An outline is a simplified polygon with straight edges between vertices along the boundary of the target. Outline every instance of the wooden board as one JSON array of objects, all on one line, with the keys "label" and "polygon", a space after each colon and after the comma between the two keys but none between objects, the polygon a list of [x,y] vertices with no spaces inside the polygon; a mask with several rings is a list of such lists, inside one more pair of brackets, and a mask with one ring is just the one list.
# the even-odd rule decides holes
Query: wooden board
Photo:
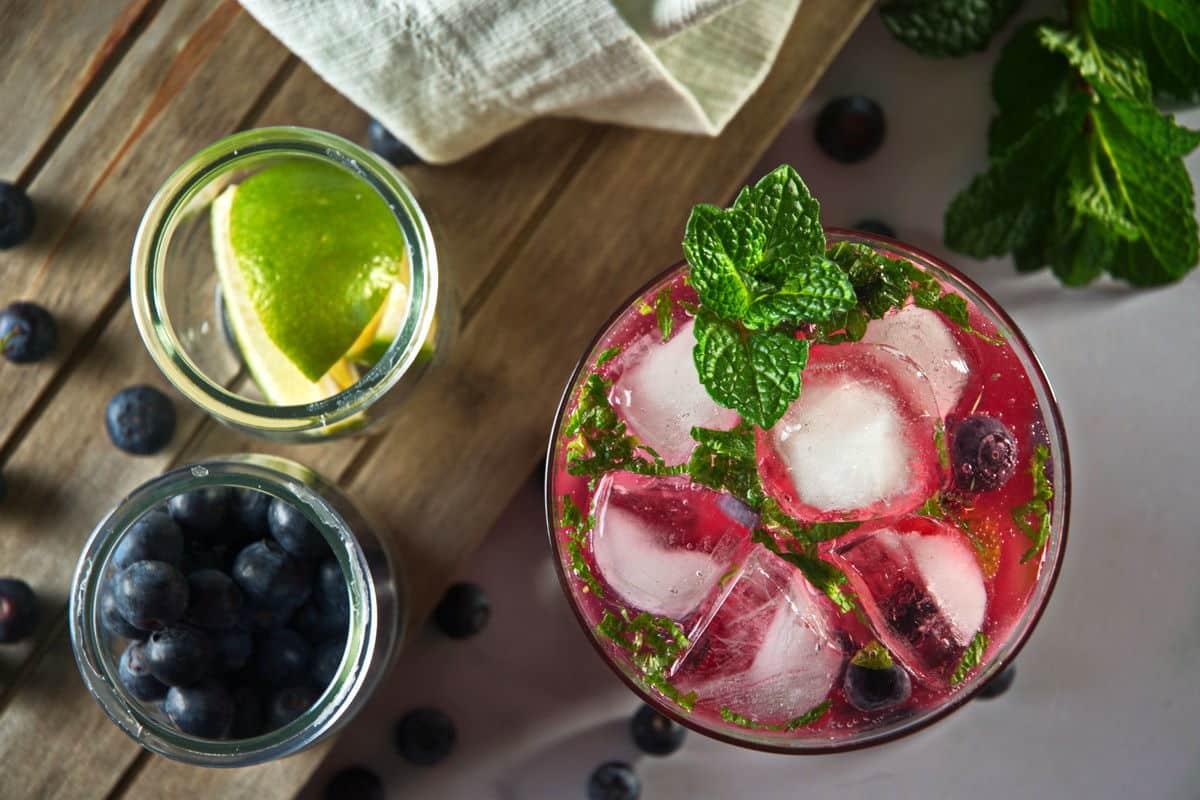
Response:
[{"label": "wooden board", "polygon": [[[0,563],[5,573],[23,576],[40,593],[47,612],[30,642],[0,650],[0,758],[6,766],[0,797],[288,797],[305,782],[326,748],[262,767],[233,771],[201,770],[148,755],[108,721],[78,680],[66,635],[64,608],[74,560],[93,524],[123,493],[172,465],[222,451],[253,450],[288,454],[339,480],[385,524],[413,584],[415,617],[423,617],[541,455],[560,389],[590,336],[629,291],[679,257],[678,239],[689,207],[699,201],[725,202],[871,4],[865,0],[806,0],[769,80],[718,140],[549,120],[534,123],[457,165],[405,169],[435,223],[442,266],[463,303],[463,331],[445,366],[425,380],[388,432],[373,438],[285,448],[226,430],[178,399],[179,430],[167,451],[134,459],[113,449],[102,430],[102,410],[113,391],[135,382],[166,386],[140,344],[128,307],[127,264],[133,233],[149,196],[174,166],[203,145],[240,128],[289,123],[323,128],[363,141],[366,118],[268,35],[231,0],[177,3],[136,0],[124,6],[76,0],[51,4],[19,3],[0,10],[0,36],[10,53],[19,37],[17,68],[0,79],[0,100],[33,108],[15,127],[20,144],[0,144],[0,174],[28,185],[41,214],[35,240],[0,256],[0,279],[6,298],[34,298],[54,311],[63,329],[57,354],[42,365],[20,367],[0,362],[0,462],[10,485],[10,499],[0,511]],[[37,77],[38,58],[48,61],[45,76]]]}]

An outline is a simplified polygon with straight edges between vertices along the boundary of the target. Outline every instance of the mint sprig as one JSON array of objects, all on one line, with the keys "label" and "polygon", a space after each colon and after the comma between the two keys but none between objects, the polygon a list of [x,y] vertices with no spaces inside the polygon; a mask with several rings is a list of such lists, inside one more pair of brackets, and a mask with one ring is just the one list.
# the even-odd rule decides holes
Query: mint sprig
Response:
[{"label": "mint sprig", "polygon": [[619,418],[608,399],[611,382],[596,373],[591,373],[581,386],[576,407],[568,418],[563,430],[568,474],[596,479],[612,470],[621,469],[646,475],[680,474],[682,467],[670,466],[654,451],[628,432],[626,424]]},{"label": "mint sprig", "polygon": [[886,27],[901,41],[924,55],[935,57],[954,57],[984,50],[995,33],[1012,15],[1020,4],[1020,0],[891,0],[880,5],[880,13]]},{"label": "mint sprig", "polygon": [[1032,546],[1021,556],[1021,563],[1025,563],[1040,553],[1048,541],[1051,529],[1050,502],[1054,494],[1052,484],[1046,472],[1046,467],[1049,457],[1049,449],[1044,445],[1037,445],[1031,459],[1030,472],[1033,482],[1033,490],[1031,500],[1013,509],[1011,513],[1014,524],[1031,540]]},{"label": "mint sprig", "polygon": [[678,624],[669,618],[654,616],[645,611],[633,616],[624,608],[617,613],[605,610],[595,630],[598,634],[629,654],[632,662],[639,671],[642,682],[648,687],[656,690],[686,711],[693,710],[696,699],[695,692],[683,693],[668,680],[667,673],[691,643]]},{"label": "mint sprig", "polygon": [[[836,566],[820,557],[815,539],[802,538],[804,527],[797,524],[800,534],[792,534],[788,528],[758,527],[752,533],[752,541],[761,545],[783,560],[796,567],[812,586],[826,595],[841,612],[849,612],[856,608],[855,598],[845,587],[848,580],[845,574]],[[833,528],[822,528],[831,538],[845,532],[844,528],[836,533]],[[845,524],[854,527],[856,523],[826,523],[825,525]],[[764,511],[764,523],[768,521],[768,513]],[[785,543],[781,547],[780,538]]]},{"label": "mint sprig", "polygon": [[988,636],[980,630],[975,634],[955,668],[951,677],[951,684],[956,685],[962,682],[972,670],[979,665],[989,642]]}]

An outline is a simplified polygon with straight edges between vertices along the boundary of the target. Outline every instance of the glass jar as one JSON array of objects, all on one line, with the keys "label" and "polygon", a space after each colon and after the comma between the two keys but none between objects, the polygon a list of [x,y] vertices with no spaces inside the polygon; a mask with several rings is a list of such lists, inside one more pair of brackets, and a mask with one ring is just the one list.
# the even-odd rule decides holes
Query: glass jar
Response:
[{"label": "glass jar", "polygon": [[[456,307],[439,276],[439,265],[430,225],[403,177],[383,159],[347,140],[325,132],[297,127],[273,127],[246,131],[224,138],[190,158],[169,177],[150,203],[140,223],[131,259],[131,301],[138,329],[150,355],[172,385],[206,412],[233,427],[277,440],[308,441],[361,432],[394,411],[432,363],[443,355],[455,328]],[[408,303],[389,347],[364,373],[339,380],[327,396],[297,406],[270,403],[249,375],[224,313],[214,251],[210,208],[225,189],[270,166],[292,159],[314,160],[345,170],[361,181],[364,191],[378,193],[393,213],[408,254],[400,278],[407,281]]]},{"label": "glass jar", "polygon": [[[73,576],[69,606],[70,637],[79,671],[90,693],[114,722],[147,749],[176,760],[206,766],[245,767],[284,757],[321,741],[350,720],[366,702],[393,661],[409,613],[405,587],[375,526],[333,485],[308,468],[290,460],[263,454],[238,454],[177,468],[140,486],[114,508],[95,528],[83,551]],[[111,561],[116,548],[134,521],[175,495],[207,486],[241,487],[271,494],[299,508],[327,541],[346,578],[350,599],[349,623],[345,650],[334,678],[313,706],[287,725],[251,739],[213,740],[184,734],[172,726],[158,707],[133,698],[118,680],[119,640],[101,626],[99,607],[100,590],[113,573]]]}]

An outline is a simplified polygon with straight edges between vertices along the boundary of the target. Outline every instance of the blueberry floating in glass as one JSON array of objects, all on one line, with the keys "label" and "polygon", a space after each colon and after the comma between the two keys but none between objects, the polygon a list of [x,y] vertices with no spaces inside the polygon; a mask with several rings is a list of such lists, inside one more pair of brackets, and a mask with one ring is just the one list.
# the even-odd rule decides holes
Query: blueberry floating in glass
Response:
[{"label": "blueberry floating in glass", "polygon": [[345,800],[350,797],[359,800],[384,800],[385,796],[383,782],[376,773],[362,766],[355,765],[344,769],[335,774],[326,787],[325,796],[327,800]]},{"label": "blueberry floating in glass", "polygon": [[1015,681],[1016,665],[1011,663],[1003,670],[988,680],[978,692],[976,696],[982,699],[993,699],[1000,696],[1008,691]]},{"label": "blueberry floating in glass", "polygon": [[44,359],[55,349],[57,342],[57,325],[52,315],[44,308],[32,302],[15,302],[0,310],[0,352],[10,361],[16,363],[33,363]]},{"label": "blueberry floating in glass", "polygon": [[665,756],[675,752],[681,747],[686,737],[687,730],[675,721],[659,713],[653,708],[644,704],[635,714],[631,721],[631,729],[633,740],[640,751],[657,756]]},{"label": "blueberry floating in glass", "polygon": [[460,582],[451,586],[443,596],[434,612],[434,621],[441,631],[452,638],[462,639],[475,635],[485,628],[490,616],[490,602],[482,587],[474,583]]},{"label": "blueberry floating in glass", "polygon": [[149,455],[159,452],[170,440],[174,433],[176,422],[175,409],[169,398],[156,388],[146,385],[139,385],[123,389],[116,393],[108,404],[105,417],[107,430],[112,443],[121,450],[136,455]]},{"label": "blueberry floating in glass", "polygon": [[611,761],[602,764],[594,770],[589,779],[587,787],[588,800],[637,800],[641,793],[641,782],[637,775],[629,764],[617,761]]},{"label": "blueberry floating in glass", "polygon": [[132,641],[126,648],[119,661],[118,676],[123,687],[137,699],[148,702],[160,700],[165,697],[168,687],[151,674],[142,642]]},{"label": "blueberry floating in glass", "polygon": [[162,561],[138,561],[116,574],[113,586],[117,609],[125,620],[135,627],[144,631],[160,630],[181,619],[188,603],[188,584],[180,571],[172,565]]},{"label": "blueberry floating in glass", "polygon": [[456,731],[453,722],[448,715],[437,709],[425,707],[411,710],[400,719],[395,728],[395,741],[398,752],[406,760],[414,764],[426,766],[435,764],[445,759],[453,750],[456,740]]},{"label": "blueberry floating in glass", "polygon": [[377,119],[371,119],[368,125],[368,139],[370,147],[373,151],[395,166],[403,166],[421,163],[420,157],[410,148],[402,142],[389,131]]},{"label": "blueberry floating in glass", "polygon": [[116,569],[121,570],[138,561],[155,561],[164,562],[177,567],[181,565],[184,549],[184,540],[183,533],[172,517],[163,510],[153,510],[146,513],[133,523],[123,536],[115,549],[111,564]]},{"label": "blueberry floating in glass", "polygon": [[972,415],[961,420],[954,426],[951,438],[951,460],[955,486],[961,491],[975,493],[994,490],[1005,484],[1015,473],[1018,457],[1016,438],[1010,429],[996,418],[984,415]]},{"label": "blueberry floating in glass", "polygon": [[233,698],[225,686],[217,681],[206,681],[195,686],[187,687],[172,686],[168,691],[163,706],[164,711],[175,726],[182,732],[195,736],[213,739],[226,738],[235,718],[235,708]]},{"label": "blueberry floating in glass", "polygon": [[33,203],[26,192],[20,187],[7,181],[0,181],[0,250],[12,248],[28,240],[32,233],[36,222],[36,215]]},{"label": "blueberry floating in glass", "polygon": [[886,130],[885,118],[881,107],[872,99],[859,95],[835,97],[823,107],[817,118],[815,132],[817,144],[830,157],[839,162],[848,164],[862,161],[874,154],[882,145]]},{"label": "blueberry floating in glass", "polygon": [[14,643],[28,637],[36,628],[39,617],[39,603],[36,595],[26,582],[18,578],[0,578],[0,643]]}]

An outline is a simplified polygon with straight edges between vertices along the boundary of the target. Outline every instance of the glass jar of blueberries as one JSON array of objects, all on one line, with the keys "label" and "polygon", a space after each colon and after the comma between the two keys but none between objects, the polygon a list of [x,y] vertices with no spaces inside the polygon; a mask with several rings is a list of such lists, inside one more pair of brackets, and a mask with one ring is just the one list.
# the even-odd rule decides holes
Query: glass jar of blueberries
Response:
[{"label": "glass jar of blueberries", "polygon": [[287,756],[317,742],[349,720],[365,702],[389,666],[405,624],[407,605],[402,585],[376,529],[338,489],[301,464],[269,455],[247,454],[219,458],[179,468],[142,485],[117,505],[92,533],[76,568],[70,596],[70,637],[84,683],[111,719],[146,748],[179,761],[209,766],[247,766]]}]

